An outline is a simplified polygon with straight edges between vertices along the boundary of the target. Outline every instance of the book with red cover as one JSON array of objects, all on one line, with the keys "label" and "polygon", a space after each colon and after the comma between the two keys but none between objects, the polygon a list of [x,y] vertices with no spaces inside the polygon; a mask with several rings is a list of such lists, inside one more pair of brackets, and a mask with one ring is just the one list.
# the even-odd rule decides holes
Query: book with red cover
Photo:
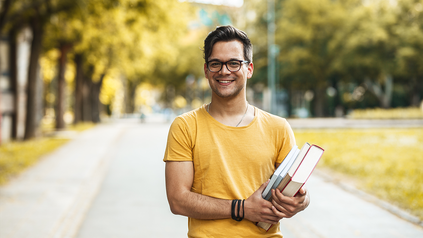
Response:
[{"label": "book with red cover", "polygon": [[[306,143],[301,150],[296,160],[282,180],[277,187],[281,191],[283,195],[291,197],[295,196],[301,188],[306,182],[314,170],[322,155],[323,155],[324,149],[316,145],[310,145]],[[268,231],[272,225],[264,222],[260,222],[256,225]]]}]

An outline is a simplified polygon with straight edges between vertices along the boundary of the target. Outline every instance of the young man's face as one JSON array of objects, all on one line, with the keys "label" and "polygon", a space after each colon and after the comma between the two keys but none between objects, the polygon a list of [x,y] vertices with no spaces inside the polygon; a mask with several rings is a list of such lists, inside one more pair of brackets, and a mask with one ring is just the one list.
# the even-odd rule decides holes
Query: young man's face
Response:
[{"label": "young man's face", "polygon": [[[251,78],[253,73],[253,63],[242,63],[240,71],[234,72],[229,71],[226,65],[223,65],[221,70],[218,72],[210,72],[207,67],[207,64],[204,64],[204,68],[205,76],[208,80],[211,88],[214,94],[222,98],[227,98],[236,97],[241,91],[245,90],[247,79]],[[226,62],[233,60],[244,61],[243,44],[239,41],[235,40],[227,42],[221,41],[214,44],[211,55],[207,60],[208,62],[216,60],[222,62]]]}]

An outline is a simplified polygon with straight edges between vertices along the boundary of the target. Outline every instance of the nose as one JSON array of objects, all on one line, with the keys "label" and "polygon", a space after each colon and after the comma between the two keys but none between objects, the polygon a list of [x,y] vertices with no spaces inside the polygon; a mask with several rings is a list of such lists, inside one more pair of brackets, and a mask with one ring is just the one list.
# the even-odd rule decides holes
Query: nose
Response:
[{"label": "nose", "polygon": [[227,63],[223,63],[222,68],[219,72],[221,74],[231,74],[231,71],[228,70]]}]

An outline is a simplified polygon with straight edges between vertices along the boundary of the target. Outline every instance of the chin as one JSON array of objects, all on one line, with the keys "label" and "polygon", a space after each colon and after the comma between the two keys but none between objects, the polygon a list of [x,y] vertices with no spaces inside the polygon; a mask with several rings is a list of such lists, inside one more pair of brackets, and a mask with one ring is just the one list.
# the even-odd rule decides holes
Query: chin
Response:
[{"label": "chin", "polygon": [[213,88],[214,95],[215,93],[218,97],[223,98],[229,98],[236,97],[242,90],[242,89],[229,92],[222,92],[218,90],[214,89]]}]

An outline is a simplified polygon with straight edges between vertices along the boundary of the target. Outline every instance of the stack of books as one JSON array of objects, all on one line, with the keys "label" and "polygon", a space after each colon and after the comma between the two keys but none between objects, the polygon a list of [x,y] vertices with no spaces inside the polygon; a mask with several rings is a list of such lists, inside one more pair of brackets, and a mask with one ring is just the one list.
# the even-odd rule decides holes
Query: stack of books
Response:
[{"label": "stack of books", "polygon": [[[272,175],[268,184],[262,193],[262,197],[271,202],[272,192],[271,194],[272,189],[279,189],[283,195],[291,197],[295,196],[308,179],[323,154],[324,149],[316,145],[310,145],[309,143],[305,143],[301,150],[296,146],[294,146]],[[265,222],[258,222],[257,225],[267,231],[273,225]]]}]

